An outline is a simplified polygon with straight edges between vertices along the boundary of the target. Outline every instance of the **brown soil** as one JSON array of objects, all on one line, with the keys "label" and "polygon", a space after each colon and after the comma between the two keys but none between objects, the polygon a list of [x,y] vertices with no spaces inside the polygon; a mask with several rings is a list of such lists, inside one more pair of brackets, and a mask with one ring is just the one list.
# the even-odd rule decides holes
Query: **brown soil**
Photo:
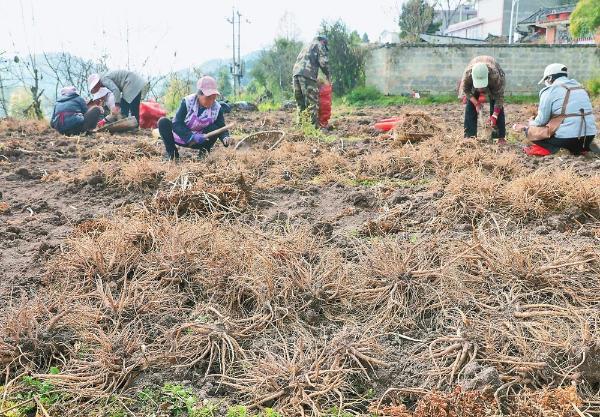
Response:
[{"label": "brown soil", "polygon": [[[50,382],[84,405],[98,409],[89,399],[131,394],[172,381],[188,386],[201,397],[220,398],[257,407],[271,406],[287,415],[320,414],[340,404],[349,411],[395,416],[493,415],[502,411],[516,415],[576,415],[575,406],[592,412],[598,403],[600,295],[597,280],[600,269],[600,159],[594,156],[576,157],[562,154],[537,160],[523,156],[518,143],[500,147],[487,141],[469,142],[462,140],[462,107],[454,104],[423,108],[351,109],[335,112],[328,136],[307,137],[294,126],[292,112],[234,113],[236,140],[256,131],[286,131],[285,139],[272,151],[256,146],[237,151],[219,146],[203,161],[186,149],[179,164],[163,162],[161,146],[148,133],[62,137],[39,123],[0,121],[0,361],[8,382],[24,372]],[[439,130],[430,137],[401,143],[371,127],[378,119],[421,110],[431,113]],[[507,126],[528,116],[528,107],[511,105],[507,110]],[[56,403],[55,414],[77,414],[77,407]],[[61,369],[60,377],[48,375],[50,365]],[[17,379],[10,396],[22,390]]]}]

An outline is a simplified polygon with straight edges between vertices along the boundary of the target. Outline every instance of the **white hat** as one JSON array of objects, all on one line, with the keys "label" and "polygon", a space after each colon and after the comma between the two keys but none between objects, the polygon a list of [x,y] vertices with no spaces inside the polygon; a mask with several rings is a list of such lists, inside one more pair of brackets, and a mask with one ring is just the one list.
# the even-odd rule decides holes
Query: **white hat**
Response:
[{"label": "white hat", "polygon": [[88,78],[88,88],[90,91],[100,82],[100,78],[99,74],[91,74]]},{"label": "white hat", "polygon": [[558,63],[554,63],[549,65],[545,68],[543,77],[539,82],[538,84],[543,84],[546,79],[547,78],[552,75],[563,73],[567,74],[567,68],[565,65]]},{"label": "white hat", "polygon": [[92,95],[92,99],[95,100],[101,99],[111,92],[108,88],[104,87],[101,87],[97,92]]}]

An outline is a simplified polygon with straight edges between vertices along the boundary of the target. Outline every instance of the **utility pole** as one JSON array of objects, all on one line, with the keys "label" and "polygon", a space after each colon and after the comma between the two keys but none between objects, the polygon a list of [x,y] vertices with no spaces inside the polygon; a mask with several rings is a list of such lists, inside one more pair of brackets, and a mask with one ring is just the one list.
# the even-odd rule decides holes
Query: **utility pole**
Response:
[{"label": "utility pole", "polygon": [[[234,95],[237,96],[241,90],[241,81],[244,75],[244,64],[241,57],[241,20],[242,14],[234,8],[232,10],[232,15],[231,19],[227,18],[226,20],[232,25],[232,63],[230,69],[233,78],[234,88]],[[237,22],[237,28],[235,27]]]},{"label": "utility pole", "polygon": [[[514,26],[518,20],[518,8],[519,0],[512,0],[511,11],[509,27],[509,44],[512,44],[514,41]],[[515,14],[515,6],[516,8],[516,17]]]},{"label": "utility pole", "polygon": [[[233,94],[237,96],[242,91],[242,79],[244,76],[244,63],[242,60],[242,13],[234,8],[231,11],[231,19],[227,18],[226,20],[231,23],[232,33],[232,38],[231,36],[232,43],[231,47],[232,51],[232,57],[230,71],[233,78]],[[246,23],[250,23],[250,21],[246,19]],[[237,22],[237,28],[235,27]]]}]

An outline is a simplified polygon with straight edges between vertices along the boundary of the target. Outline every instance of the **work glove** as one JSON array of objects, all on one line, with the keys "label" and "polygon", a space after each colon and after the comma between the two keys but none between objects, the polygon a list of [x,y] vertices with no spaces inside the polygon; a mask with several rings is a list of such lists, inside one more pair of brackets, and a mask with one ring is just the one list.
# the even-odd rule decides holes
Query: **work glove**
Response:
[{"label": "work glove", "polygon": [[496,107],[494,110],[493,114],[490,117],[488,122],[491,127],[496,127],[498,118],[501,111],[501,109]]},{"label": "work glove", "polygon": [[107,121],[106,119],[103,119],[98,122],[97,127],[100,128],[104,127],[106,125]]},{"label": "work glove", "polygon": [[230,145],[231,139],[230,137],[226,137],[221,140],[224,146],[224,147],[228,147]]},{"label": "work glove", "polygon": [[469,100],[474,106],[477,113],[479,114],[481,110],[482,105],[475,97],[471,97]]},{"label": "work glove", "polygon": [[193,133],[190,138],[190,142],[193,143],[200,144],[206,141],[206,137],[204,134],[200,133]]},{"label": "work glove", "polygon": [[486,102],[486,95],[482,93],[480,93],[478,97],[478,101],[481,105],[482,104]]}]

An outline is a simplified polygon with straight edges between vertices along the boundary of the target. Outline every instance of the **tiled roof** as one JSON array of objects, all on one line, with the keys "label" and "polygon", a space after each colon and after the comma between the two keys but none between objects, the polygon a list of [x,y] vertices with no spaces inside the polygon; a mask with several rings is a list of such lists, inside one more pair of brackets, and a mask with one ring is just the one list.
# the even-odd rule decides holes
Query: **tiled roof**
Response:
[{"label": "tiled roof", "polygon": [[535,13],[519,22],[518,21],[518,25],[523,25],[535,23],[540,21],[548,15],[551,14],[567,12],[571,12],[575,9],[575,4],[546,8],[542,8],[535,12]]}]

